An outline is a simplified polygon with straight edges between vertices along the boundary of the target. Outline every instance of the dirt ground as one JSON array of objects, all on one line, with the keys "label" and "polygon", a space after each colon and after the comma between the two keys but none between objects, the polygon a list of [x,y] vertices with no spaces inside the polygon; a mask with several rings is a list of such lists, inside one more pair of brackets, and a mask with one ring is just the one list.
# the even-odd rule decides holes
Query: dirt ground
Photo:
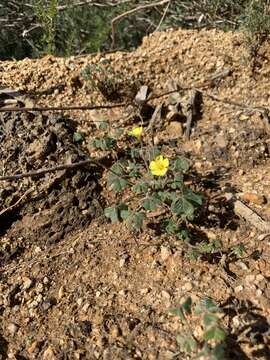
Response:
[{"label": "dirt ground", "polygon": [[[103,216],[103,209],[116,199],[106,186],[106,170],[94,164],[47,173],[41,176],[0,182],[0,359],[151,359],[190,359],[180,351],[175,337],[183,331],[183,324],[169,312],[188,296],[195,300],[204,297],[211,297],[224,311],[222,322],[228,334],[227,359],[270,359],[270,232],[259,228],[235,213],[234,202],[239,199],[270,224],[270,120],[260,107],[270,108],[270,46],[266,42],[261,48],[254,67],[250,63],[242,34],[213,31],[188,31],[180,30],[154,34],[144,39],[142,46],[130,53],[117,53],[65,58],[46,57],[38,60],[0,62],[0,87],[21,91],[20,101],[26,106],[70,106],[108,103],[100,93],[89,88],[81,72],[88,63],[97,64],[106,59],[114,69],[123,75],[121,102],[130,102],[128,84],[135,80],[149,87],[152,96],[168,91],[168,80],[173,79],[179,86],[203,89],[200,117],[193,123],[190,139],[184,137],[185,125],[183,120],[176,121],[165,115],[157,129],[155,141],[172,146],[175,152],[184,154],[194,163],[188,181],[196,191],[203,193],[206,199],[201,213],[192,226],[193,243],[220,240],[220,249],[195,260],[187,256],[187,245],[171,236],[158,234],[152,226],[134,237],[122,223],[112,224]],[[101,120],[109,121],[113,130],[122,127],[128,131],[142,120],[147,124],[155,107],[162,104],[169,111],[169,95],[150,101],[150,114],[130,105],[106,110],[30,112],[0,112],[0,135],[1,145],[0,162],[1,176],[28,172],[97,157],[105,162],[111,160],[107,152],[94,152],[90,141],[101,132],[95,124]],[[243,257],[230,257],[231,248],[243,243],[246,251]],[[179,89],[179,96],[184,105],[192,91]],[[82,141],[74,141],[75,132],[82,134]],[[201,323],[194,326],[195,333],[201,332]],[[4,95],[0,93],[0,105],[4,106]],[[227,101],[217,101],[213,96]]]}]

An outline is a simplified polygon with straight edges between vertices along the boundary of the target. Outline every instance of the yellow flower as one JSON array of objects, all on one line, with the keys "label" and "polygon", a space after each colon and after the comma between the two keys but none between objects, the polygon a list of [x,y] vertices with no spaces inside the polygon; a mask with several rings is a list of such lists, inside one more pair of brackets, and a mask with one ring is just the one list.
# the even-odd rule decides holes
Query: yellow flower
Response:
[{"label": "yellow flower", "polygon": [[129,136],[130,135],[137,138],[139,141],[142,135],[143,129],[142,125],[141,127],[134,128],[133,130],[129,132]]},{"label": "yellow flower", "polygon": [[159,176],[164,176],[167,172],[169,165],[169,160],[161,155],[159,155],[154,160],[150,162],[150,172],[151,170],[152,175]]}]

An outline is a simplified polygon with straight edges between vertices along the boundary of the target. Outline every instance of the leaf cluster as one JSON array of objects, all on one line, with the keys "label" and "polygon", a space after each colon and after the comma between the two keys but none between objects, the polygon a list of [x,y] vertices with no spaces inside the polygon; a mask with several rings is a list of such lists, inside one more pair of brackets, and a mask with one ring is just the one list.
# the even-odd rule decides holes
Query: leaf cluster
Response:
[{"label": "leaf cluster", "polygon": [[[149,169],[149,162],[155,158],[161,151],[157,148],[143,148],[134,147],[129,152],[129,157],[119,160],[112,165],[108,172],[107,183],[109,188],[118,194],[119,204],[116,204],[106,209],[105,214],[112,222],[121,221],[126,221],[130,228],[135,231],[141,231],[145,222],[150,217],[158,218],[160,229],[165,233],[176,236],[176,238],[189,242],[190,240],[185,224],[190,221],[193,221],[199,208],[203,203],[203,199],[201,195],[196,193],[190,188],[186,186],[184,179],[185,174],[190,168],[191,164],[189,160],[182,156],[178,156],[171,160],[168,172],[165,176],[153,176]],[[121,202],[121,194],[126,193],[128,189],[130,196],[129,201]],[[124,205],[125,213],[123,218],[121,210]]]},{"label": "leaf cluster", "polygon": [[[226,358],[225,352],[226,348],[226,340],[227,334],[225,330],[220,324],[220,320],[222,313],[219,307],[209,298],[200,299],[197,303],[193,303],[192,299],[189,296],[182,305],[170,311],[172,314],[178,317],[185,327],[183,334],[179,334],[176,338],[182,352],[195,356],[195,358],[204,358],[216,360],[225,360]],[[193,326],[199,321],[202,326],[203,331],[199,339],[194,334]]]}]

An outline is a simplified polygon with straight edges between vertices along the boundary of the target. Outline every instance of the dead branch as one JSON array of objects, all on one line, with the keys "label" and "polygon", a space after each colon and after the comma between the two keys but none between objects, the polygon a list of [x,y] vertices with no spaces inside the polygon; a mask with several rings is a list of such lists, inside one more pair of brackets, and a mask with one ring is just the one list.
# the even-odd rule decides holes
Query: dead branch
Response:
[{"label": "dead branch", "polygon": [[90,105],[82,106],[78,105],[74,106],[70,106],[50,107],[20,107],[22,108],[8,107],[0,108],[0,112],[27,112],[36,111],[40,112],[49,111],[58,111],[79,110],[93,110],[106,109],[117,108],[127,106],[131,104],[131,102],[129,103],[108,104],[104,105]]},{"label": "dead branch", "polygon": [[34,190],[31,188],[29,188],[15,203],[7,208],[4,209],[0,211],[0,216],[1,216],[7,212],[8,212],[19,206],[23,199]]},{"label": "dead branch", "polygon": [[243,218],[253,226],[257,228],[259,231],[266,232],[270,232],[270,223],[262,219],[257,213],[242,202],[238,200],[237,200],[234,205],[234,210],[236,214],[237,215]]},{"label": "dead branch", "polygon": [[[267,127],[270,125],[270,108],[263,106],[256,106],[248,105],[230,100],[220,98],[214,95],[208,93],[203,90],[204,86],[202,88],[194,87],[185,87],[179,86],[179,90],[171,90],[157,95],[153,95],[147,98],[146,102],[164,97],[177,92],[181,91],[194,90],[206,97],[214,101],[229,105],[238,108],[252,112],[259,112],[263,117],[264,122]],[[0,108],[0,112],[26,112],[37,111],[41,112],[46,111],[59,111],[82,110],[92,110],[107,109],[125,107],[132,105],[134,105],[134,101],[130,101],[125,103],[112,104],[98,105],[89,105],[83,106],[75,105],[77,106],[44,107],[26,107],[20,108],[8,107]]]},{"label": "dead branch", "polygon": [[187,120],[186,125],[185,136],[188,140],[190,138],[191,126],[194,119],[197,114],[196,103],[198,96],[199,92],[197,90],[193,90],[191,96],[187,105]]},{"label": "dead branch", "polygon": [[0,181],[11,180],[17,180],[28,177],[34,177],[46,174],[47,173],[63,170],[75,168],[84,166],[89,164],[92,163],[96,164],[101,165],[99,162],[93,159],[88,159],[82,161],[68,164],[64,164],[56,166],[49,168],[45,168],[34,171],[29,172],[27,173],[23,173],[19,174],[2,176],[0,177]]},{"label": "dead branch", "polygon": [[116,45],[116,33],[115,26],[116,22],[117,22],[123,18],[133,14],[140,11],[158,6],[161,6],[171,2],[171,1],[175,1],[173,0],[161,0],[163,1],[156,2],[154,3],[141,5],[137,7],[127,11],[119,15],[112,19],[111,23],[112,31],[112,49],[114,49]]}]

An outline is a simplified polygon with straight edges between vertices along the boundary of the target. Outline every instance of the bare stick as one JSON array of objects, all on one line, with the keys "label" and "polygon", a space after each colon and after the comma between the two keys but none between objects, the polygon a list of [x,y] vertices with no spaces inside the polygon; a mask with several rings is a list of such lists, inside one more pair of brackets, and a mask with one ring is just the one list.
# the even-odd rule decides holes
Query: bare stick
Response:
[{"label": "bare stick", "polygon": [[33,189],[31,188],[27,190],[15,203],[7,208],[2,210],[1,212],[0,210],[0,216],[1,216],[7,212],[10,211],[18,206],[27,195],[33,191]]},{"label": "bare stick", "polygon": [[123,107],[127,106],[131,104],[131,102],[129,103],[108,104],[106,105],[90,105],[82,106],[78,105],[74,106],[70,106],[50,107],[36,107],[12,108],[7,107],[3,108],[0,108],[0,112],[22,112],[37,111],[41,112],[48,111],[58,111],[79,110],[88,110],[107,109]]},{"label": "bare stick", "polygon": [[16,180],[21,179],[27,177],[33,177],[43,175],[47,173],[53,172],[61,170],[70,169],[83,166],[88,164],[91,163],[98,163],[98,165],[102,165],[99,162],[93,159],[89,159],[82,161],[68,164],[64,164],[56,166],[49,168],[45,168],[34,171],[29,172],[27,173],[23,173],[19,174],[2,176],[0,177],[0,181],[9,180]]},{"label": "bare stick", "polygon": [[270,223],[262,219],[257,213],[242,202],[238,200],[237,200],[234,205],[234,210],[237,215],[242,217],[248,222],[255,227],[260,231],[265,232],[270,232]]},{"label": "bare stick", "polygon": [[191,126],[193,120],[196,115],[196,102],[198,94],[199,94],[197,90],[193,90],[190,98],[188,103],[187,116],[186,128],[185,135],[188,140],[190,138]]}]

